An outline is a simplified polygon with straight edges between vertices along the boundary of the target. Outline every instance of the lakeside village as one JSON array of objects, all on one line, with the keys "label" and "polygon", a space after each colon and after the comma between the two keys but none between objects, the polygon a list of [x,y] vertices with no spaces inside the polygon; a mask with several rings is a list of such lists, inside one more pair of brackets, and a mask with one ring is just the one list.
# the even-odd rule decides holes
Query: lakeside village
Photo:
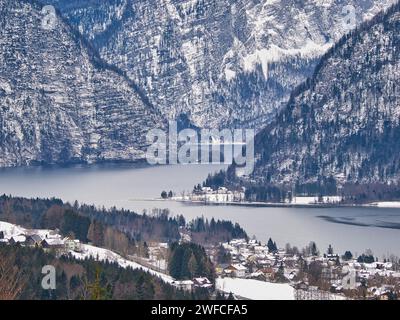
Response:
[{"label": "lakeside village", "polygon": [[[182,193],[181,196],[174,196],[171,191],[168,193],[167,198],[178,201],[202,202],[205,203],[240,203],[245,202],[245,189],[238,191],[231,191],[224,187],[219,187],[216,191],[209,187],[202,187],[198,186],[190,193]],[[166,200],[166,193],[162,192],[161,197]]]},{"label": "lakeside village", "polygon": [[[44,250],[54,252],[58,255],[70,255],[77,259],[92,258],[101,261],[115,262],[124,268],[129,267],[146,271],[181,289],[188,291],[198,288],[209,290],[212,296],[239,299],[328,300],[357,299],[389,300],[400,298],[400,263],[399,258],[392,256],[379,261],[370,251],[355,258],[349,250],[342,255],[337,254],[331,246],[321,255],[315,243],[311,242],[307,247],[301,250],[286,244],[285,248],[278,248],[271,238],[265,245],[254,239],[234,239],[228,242],[206,247],[205,250],[215,269],[215,283],[204,276],[177,281],[168,274],[168,259],[169,245],[165,243],[149,243],[147,254],[124,257],[110,250],[82,243],[70,237],[62,237],[57,230],[31,230],[0,221],[0,243],[33,247],[40,247]],[[181,227],[181,243],[191,242],[191,231],[185,227]]]},{"label": "lakeside village", "polygon": [[243,186],[238,190],[230,190],[225,187],[220,187],[216,189],[199,185],[194,187],[193,192],[183,192],[179,195],[177,195],[172,191],[161,191],[161,200],[168,200],[186,202],[210,204],[215,204],[260,205],[289,206],[328,205],[336,205],[341,203],[342,198],[339,196],[329,196],[311,197],[305,196],[287,197],[284,203],[251,202],[246,199],[246,190]]}]

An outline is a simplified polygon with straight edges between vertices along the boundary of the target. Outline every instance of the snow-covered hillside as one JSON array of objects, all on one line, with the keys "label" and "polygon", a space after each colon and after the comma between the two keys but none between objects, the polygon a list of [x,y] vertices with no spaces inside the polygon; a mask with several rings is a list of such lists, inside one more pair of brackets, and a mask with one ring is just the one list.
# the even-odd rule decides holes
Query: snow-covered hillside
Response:
[{"label": "snow-covered hillside", "polygon": [[126,259],[112,251],[102,248],[97,247],[90,245],[84,244],[80,247],[82,247],[82,252],[76,252],[72,251],[70,252],[74,258],[79,259],[91,258],[95,259],[99,261],[104,261],[114,262],[121,266],[121,267],[126,268],[139,269],[149,273],[160,278],[167,283],[173,283],[174,279],[171,277],[162,273],[150,269],[132,261]]},{"label": "snow-covered hillside", "polygon": [[[124,268],[140,269],[162,279],[164,282],[172,284],[174,280],[173,278],[165,274],[158,272],[126,259],[114,252],[110,250],[86,244],[81,244],[79,252],[71,250],[68,251],[74,258],[82,260],[88,258],[92,258],[98,261],[116,263]],[[57,237],[61,239],[61,236],[52,230],[40,230],[28,229],[12,224],[0,221],[0,232],[3,232],[4,239],[8,239],[22,235],[26,236],[29,235],[39,235],[43,239],[45,239],[51,235],[52,238]]]},{"label": "snow-covered hillside", "polygon": [[22,235],[26,235],[37,234],[41,236],[43,238],[47,235],[52,232],[51,230],[47,230],[43,229],[39,230],[30,229],[26,229],[22,227],[12,224],[6,222],[0,221],[0,232],[1,230],[4,234],[4,238],[6,239],[10,239],[12,237]]}]

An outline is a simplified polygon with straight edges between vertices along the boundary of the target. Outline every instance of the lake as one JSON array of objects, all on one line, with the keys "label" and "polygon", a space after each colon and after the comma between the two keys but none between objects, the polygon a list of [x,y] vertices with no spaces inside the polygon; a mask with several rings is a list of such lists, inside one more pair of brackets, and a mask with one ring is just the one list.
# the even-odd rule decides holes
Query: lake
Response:
[{"label": "lake", "polygon": [[204,180],[209,173],[225,168],[220,165],[185,165],[148,167],[126,164],[100,165],[44,168],[38,167],[0,169],[0,193],[26,197],[56,197],[66,201],[74,201],[108,207],[114,206],[133,210],[139,213],[154,208],[168,208],[173,215],[181,214],[190,219],[201,216],[238,222],[250,236],[255,235],[260,241],[266,241],[270,236],[281,248],[288,242],[301,248],[312,240],[316,242],[319,249],[324,252],[330,243],[338,253],[343,254],[345,250],[350,250],[354,254],[359,254],[370,248],[375,255],[381,258],[392,253],[400,256],[400,209],[376,208],[279,208],[228,206],[215,206],[193,205],[169,201],[146,201],[142,199],[153,199],[159,197],[162,190],[179,192],[192,190],[194,185]]}]

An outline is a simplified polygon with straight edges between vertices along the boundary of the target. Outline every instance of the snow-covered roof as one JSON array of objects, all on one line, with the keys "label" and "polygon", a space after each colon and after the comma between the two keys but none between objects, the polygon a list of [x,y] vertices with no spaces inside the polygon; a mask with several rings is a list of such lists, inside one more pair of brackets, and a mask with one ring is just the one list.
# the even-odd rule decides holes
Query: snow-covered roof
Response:
[{"label": "snow-covered roof", "polygon": [[259,251],[265,251],[268,249],[264,246],[258,246],[258,245],[254,247],[254,250]]},{"label": "snow-covered roof", "polygon": [[261,272],[255,272],[253,273],[249,276],[254,277],[258,277],[264,274]]},{"label": "snow-covered roof", "polygon": [[198,283],[207,284],[211,283],[211,282],[208,278],[204,277],[198,277],[200,278],[195,278],[192,280]]},{"label": "snow-covered roof", "polygon": [[26,241],[26,236],[24,235],[16,235],[18,236],[13,236],[12,239],[15,243],[22,243]]},{"label": "snow-covered roof", "polygon": [[77,244],[81,243],[80,242],[80,240],[76,239],[71,239],[67,237],[65,238],[61,241],[66,242],[73,242]]},{"label": "snow-covered roof", "polygon": [[192,285],[194,284],[192,280],[183,280],[181,281],[174,281],[173,284],[178,285]]},{"label": "snow-covered roof", "polygon": [[246,271],[247,269],[246,267],[240,264],[236,264],[232,265],[233,268],[239,271]]},{"label": "snow-covered roof", "polygon": [[42,239],[40,235],[36,234],[32,234],[26,237],[29,239],[29,238],[32,239],[34,241],[38,242],[42,241]]},{"label": "snow-covered roof", "polygon": [[64,245],[64,241],[60,239],[56,238],[52,239],[45,239],[46,243],[50,246],[60,246]]},{"label": "snow-covered roof", "polygon": [[263,260],[258,260],[257,263],[261,265],[270,265],[271,263],[271,261],[269,260],[261,259]]},{"label": "snow-covered roof", "polygon": [[49,233],[48,235],[47,233],[46,239],[62,239],[62,236],[58,234],[53,234]]}]

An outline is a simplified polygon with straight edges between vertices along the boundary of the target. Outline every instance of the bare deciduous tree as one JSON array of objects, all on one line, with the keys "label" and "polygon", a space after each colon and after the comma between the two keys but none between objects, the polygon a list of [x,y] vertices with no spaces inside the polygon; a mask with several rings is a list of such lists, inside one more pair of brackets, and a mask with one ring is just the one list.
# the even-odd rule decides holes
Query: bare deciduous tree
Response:
[{"label": "bare deciduous tree", "polygon": [[14,300],[18,298],[23,289],[25,281],[23,277],[20,272],[19,268],[15,264],[15,257],[16,256],[12,255],[0,254],[0,300]]}]

